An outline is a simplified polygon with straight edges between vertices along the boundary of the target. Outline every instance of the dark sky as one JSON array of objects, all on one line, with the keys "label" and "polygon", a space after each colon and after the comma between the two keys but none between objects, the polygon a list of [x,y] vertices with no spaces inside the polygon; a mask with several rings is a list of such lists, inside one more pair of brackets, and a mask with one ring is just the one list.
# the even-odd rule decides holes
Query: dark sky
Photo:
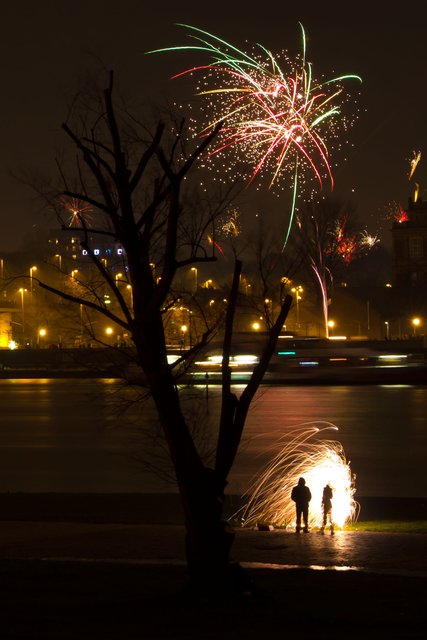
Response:
[{"label": "dark sky", "polygon": [[47,224],[30,190],[16,183],[8,173],[25,167],[54,173],[54,151],[65,143],[60,126],[66,114],[66,102],[87,69],[99,68],[99,59],[140,96],[149,88],[174,95],[176,85],[167,78],[186,66],[180,55],[144,56],[146,50],[185,43],[185,31],[174,24],[183,22],[209,31],[245,49],[245,41],[261,43],[274,52],[286,49],[297,52],[300,40],[298,21],[302,22],[308,37],[308,57],[317,72],[330,77],[340,73],[357,73],[363,77],[359,105],[364,113],[349,134],[355,146],[335,173],[337,197],[352,198],[358,213],[370,232],[379,232],[384,243],[389,244],[388,224],[383,220],[391,202],[398,201],[404,206],[414,187],[408,180],[409,163],[415,150],[424,154],[415,174],[423,196],[426,192],[427,146],[426,10],[421,2],[402,3],[397,10],[376,2],[342,3],[291,3],[284,1],[257,4],[231,0],[208,3],[189,1],[178,2],[83,0],[23,1],[7,8],[2,5],[1,66],[1,220],[0,252],[18,249],[33,227]]}]

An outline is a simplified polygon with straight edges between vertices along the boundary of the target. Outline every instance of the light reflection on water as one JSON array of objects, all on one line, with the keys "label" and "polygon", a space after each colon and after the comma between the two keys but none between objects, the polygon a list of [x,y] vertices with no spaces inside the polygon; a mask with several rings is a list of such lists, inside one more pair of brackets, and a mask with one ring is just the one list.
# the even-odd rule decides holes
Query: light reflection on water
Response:
[{"label": "light reflection on water", "polygon": [[[141,447],[140,424],[145,421],[155,425],[155,412],[146,405],[141,412],[134,406],[129,414],[119,414],[111,409],[119,399],[119,384],[115,379],[83,380],[50,379],[12,380],[0,380],[0,467],[2,471],[1,491],[137,492],[158,490],[170,491],[171,487],[143,470],[134,456]],[[275,385],[261,388],[255,399],[248,417],[243,443],[230,479],[229,493],[243,493],[251,477],[256,474],[273,453],[280,437],[299,424],[315,420],[333,422],[339,429],[337,436],[356,476],[357,493],[364,496],[427,497],[427,476],[424,472],[427,449],[427,430],[425,422],[425,408],[427,404],[427,387],[397,385],[391,386],[318,387],[302,386],[283,387]],[[209,417],[213,420],[219,408],[219,389],[200,386],[199,390],[202,409],[209,408]]]},{"label": "light reflection on water", "polygon": [[256,569],[273,569],[278,570],[301,569],[307,569],[319,571],[329,570],[342,572],[355,571],[363,572],[367,570],[365,567],[351,566],[329,565],[295,564],[282,564],[276,563],[254,562],[243,562],[242,564],[245,568]]}]

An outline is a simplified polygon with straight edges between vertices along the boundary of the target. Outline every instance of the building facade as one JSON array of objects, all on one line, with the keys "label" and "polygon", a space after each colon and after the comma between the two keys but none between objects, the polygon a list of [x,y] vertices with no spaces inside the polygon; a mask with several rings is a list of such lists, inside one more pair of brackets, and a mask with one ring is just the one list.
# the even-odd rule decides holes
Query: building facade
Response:
[{"label": "building facade", "polygon": [[402,212],[400,216],[396,217],[393,223],[391,231],[392,235],[392,268],[393,286],[420,289],[427,287],[427,202],[418,199],[415,203],[410,197],[407,210]]}]

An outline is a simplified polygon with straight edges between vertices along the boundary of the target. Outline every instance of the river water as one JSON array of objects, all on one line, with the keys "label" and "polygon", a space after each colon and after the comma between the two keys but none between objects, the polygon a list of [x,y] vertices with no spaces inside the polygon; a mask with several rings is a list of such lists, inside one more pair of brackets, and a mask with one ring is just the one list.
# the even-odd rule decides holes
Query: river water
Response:
[{"label": "river water", "polygon": [[[174,491],[173,486],[147,469],[145,452],[149,447],[148,462],[166,472],[156,432],[155,412],[148,406],[131,405],[125,412],[122,397],[129,394],[116,379],[46,379],[18,380],[2,379],[0,385],[0,492],[109,492],[120,493]],[[405,385],[333,386],[262,386],[256,397],[247,420],[244,440],[230,478],[229,493],[242,494],[250,481],[280,448],[279,439],[294,428],[313,422],[323,428],[328,421],[339,429],[325,431],[325,437],[341,442],[356,479],[357,496],[427,497],[427,427],[426,423],[427,387]],[[210,386],[209,391],[201,387],[199,412],[192,410],[197,422],[203,423],[201,416],[207,410],[213,424],[219,408],[219,390]],[[209,438],[201,432],[200,441],[208,450]],[[150,425],[150,440],[143,435]]]}]

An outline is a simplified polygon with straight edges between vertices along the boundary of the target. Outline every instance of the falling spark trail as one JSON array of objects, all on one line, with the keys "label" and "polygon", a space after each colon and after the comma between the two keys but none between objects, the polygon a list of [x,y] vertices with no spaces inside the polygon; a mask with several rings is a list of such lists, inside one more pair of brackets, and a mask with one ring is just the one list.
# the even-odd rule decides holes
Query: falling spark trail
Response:
[{"label": "falling spark trail", "polygon": [[292,430],[279,441],[280,450],[260,474],[254,479],[245,495],[247,499],[246,504],[235,516],[240,518],[244,526],[255,526],[260,523],[267,523],[283,527],[295,526],[295,505],[291,499],[291,490],[303,476],[312,493],[309,512],[309,527],[320,527],[322,523],[322,512],[321,503],[323,488],[328,482],[334,491],[333,504],[333,521],[336,526],[340,527],[357,518],[358,506],[354,499],[355,489],[355,476],[351,473],[350,464],[346,460],[342,445],[337,440],[323,439],[323,434],[327,431],[338,431],[337,427],[331,423],[322,421],[303,424]]}]

